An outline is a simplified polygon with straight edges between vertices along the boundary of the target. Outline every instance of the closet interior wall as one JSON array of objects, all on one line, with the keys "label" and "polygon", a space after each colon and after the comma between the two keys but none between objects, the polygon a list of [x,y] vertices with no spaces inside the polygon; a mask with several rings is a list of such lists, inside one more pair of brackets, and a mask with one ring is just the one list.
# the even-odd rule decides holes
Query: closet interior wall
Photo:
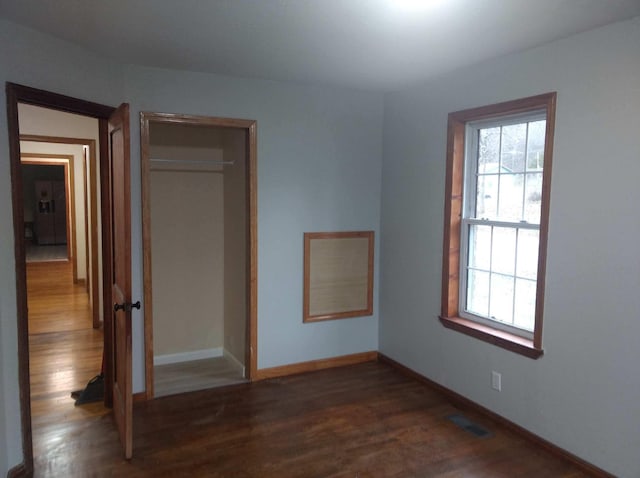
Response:
[{"label": "closet interior wall", "polygon": [[246,311],[246,264],[245,133],[228,128],[152,123],[150,127],[150,155],[151,161],[150,184],[154,365],[160,365],[225,356],[244,374]]}]

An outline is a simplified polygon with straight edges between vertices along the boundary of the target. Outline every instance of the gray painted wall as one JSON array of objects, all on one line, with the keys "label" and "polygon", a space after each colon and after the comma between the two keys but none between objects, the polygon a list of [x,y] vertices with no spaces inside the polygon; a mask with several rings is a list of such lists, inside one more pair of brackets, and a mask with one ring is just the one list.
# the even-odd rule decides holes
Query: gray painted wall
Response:
[{"label": "gray painted wall", "polygon": [[[379,230],[383,101],[381,94],[224,77],[197,73],[128,66],[126,72],[126,99],[131,105],[131,118],[137,118],[140,111],[150,111],[207,115],[257,120],[258,150],[258,367],[262,368],[378,349],[377,306],[374,316],[310,324],[302,324],[303,232],[308,231],[361,230]],[[141,295],[140,196],[132,193],[133,277],[134,297]],[[137,345],[142,343],[142,322],[134,320],[134,351],[139,367],[134,370],[134,383],[141,384],[143,349]],[[139,152],[139,123],[132,120],[131,149]],[[139,155],[132,154],[132,184],[139,184]]]},{"label": "gray painted wall", "polygon": [[[6,81],[27,85],[102,103],[116,105],[123,99],[123,68],[119,65],[98,57],[74,45],[0,19],[0,80],[3,86]],[[0,150],[0,327],[1,331],[0,356],[4,377],[0,393],[3,397],[5,422],[0,430],[0,449],[6,450],[7,464],[10,468],[22,461],[16,337],[15,265],[14,260],[13,227],[9,158],[6,111],[6,97],[3,92],[0,96]],[[7,470],[0,468],[0,475]]]},{"label": "gray painted wall", "polygon": [[[636,244],[640,231],[636,205],[640,203],[638,145],[640,98],[640,19],[635,19],[549,44],[527,52],[493,61],[385,98],[384,129],[382,96],[377,94],[119,65],[65,42],[0,20],[0,78],[111,105],[128,100],[132,105],[133,294],[141,296],[141,250],[138,111],[145,110],[238,117],[258,120],[259,278],[259,368],[377,348],[379,334],[381,351],[590,461],[621,476],[638,476],[640,385],[636,365],[639,361],[640,264]],[[535,362],[441,328],[435,317],[439,309],[446,116],[449,111],[556,90],[558,102],[544,336],[545,357]],[[341,229],[374,229],[381,244],[381,315],[379,332],[377,317],[303,325],[301,321],[302,297],[302,232]],[[7,134],[0,134],[0,451],[0,474],[21,461],[16,336],[16,315],[10,185]],[[141,313],[135,317],[135,390],[143,386]],[[503,372],[503,393],[490,389],[490,370]],[[381,192],[381,153],[384,136],[383,187]],[[6,131],[6,116],[0,114],[0,132]],[[382,239],[378,229],[382,194]],[[4,95],[0,95],[0,111],[6,108]]]},{"label": "gray painted wall", "polygon": [[[637,369],[640,362],[640,257],[638,253],[640,188],[640,17],[456,72],[409,91],[387,95],[385,106],[382,207],[380,351],[396,360],[618,476],[640,477],[640,427],[640,376]],[[440,309],[440,300],[447,113],[454,111],[547,92],[558,91],[548,250],[544,337],[545,355],[536,362],[441,327],[436,317]],[[502,393],[491,390],[491,370],[502,372]]]},{"label": "gray painted wall", "polygon": [[[4,475],[9,467],[9,462],[8,449],[5,438],[7,429],[5,415],[7,407],[5,405],[5,393],[0,393],[0,473]],[[4,375],[3,371],[4,367],[0,367],[0,391],[4,392],[7,388],[4,379]],[[2,298],[0,295],[0,324],[2,324]],[[0,344],[3,344],[2,335],[2,331],[3,327],[0,326]]]},{"label": "gray painted wall", "polygon": [[[16,25],[0,20],[0,79],[116,106],[124,100],[131,103],[132,266],[133,298],[142,297],[142,275],[139,122],[139,111],[171,112],[254,119],[258,121],[258,322],[258,366],[262,368],[378,349],[377,301],[374,316],[312,324],[302,324],[302,286],[303,232],[364,229],[379,232],[383,109],[383,94],[298,85],[120,65],[111,63],[73,45]],[[21,452],[17,369],[16,322],[13,239],[6,115],[0,117],[0,164],[0,300],[1,360],[4,377],[0,394],[5,400],[2,410],[7,423],[0,422],[0,450],[7,450],[6,465],[0,468],[0,474],[21,461]],[[133,315],[134,341],[134,392],[142,391],[144,386],[142,311]],[[5,96],[0,94],[0,110],[6,110]]]}]

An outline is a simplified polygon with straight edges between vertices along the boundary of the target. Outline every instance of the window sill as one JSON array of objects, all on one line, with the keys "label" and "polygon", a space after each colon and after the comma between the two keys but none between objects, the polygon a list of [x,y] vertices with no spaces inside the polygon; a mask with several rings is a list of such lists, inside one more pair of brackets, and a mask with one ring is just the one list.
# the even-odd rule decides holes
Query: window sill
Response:
[{"label": "window sill", "polygon": [[533,359],[537,359],[543,355],[544,350],[534,347],[533,341],[504,331],[494,329],[490,327],[459,317],[445,317],[439,316],[441,322],[445,327],[476,338],[483,341],[516,353]]}]

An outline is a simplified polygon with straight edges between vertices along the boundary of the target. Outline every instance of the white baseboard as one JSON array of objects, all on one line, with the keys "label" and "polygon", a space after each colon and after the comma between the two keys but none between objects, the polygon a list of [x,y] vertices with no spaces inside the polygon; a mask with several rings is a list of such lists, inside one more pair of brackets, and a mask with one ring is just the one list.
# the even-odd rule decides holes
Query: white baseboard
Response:
[{"label": "white baseboard", "polygon": [[173,354],[159,355],[154,356],[154,366],[185,362],[218,357],[223,356],[223,347],[217,347],[215,348],[206,349],[177,353]]},{"label": "white baseboard", "polygon": [[226,349],[224,349],[223,354],[224,356],[231,364],[233,366],[237,369],[237,371],[241,373],[242,377],[245,377],[245,366],[232,354]]}]

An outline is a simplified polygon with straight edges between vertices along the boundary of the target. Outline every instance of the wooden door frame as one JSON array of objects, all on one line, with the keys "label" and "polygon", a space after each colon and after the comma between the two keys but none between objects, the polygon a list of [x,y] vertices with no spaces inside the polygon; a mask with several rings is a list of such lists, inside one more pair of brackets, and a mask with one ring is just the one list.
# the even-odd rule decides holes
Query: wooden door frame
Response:
[{"label": "wooden door frame", "polygon": [[189,125],[232,128],[246,132],[246,145],[245,152],[247,163],[246,194],[247,198],[247,230],[248,236],[246,253],[247,261],[246,299],[247,307],[245,349],[245,376],[250,381],[257,380],[257,169],[257,122],[253,120],[236,119],[168,113],[140,112],[141,138],[142,221],[144,306],[145,364],[145,386],[147,399],[153,398],[154,394],[152,278],[151,223],[149,127],[151,123]]},{"label": "wooden door frame", "polygon": [[[83,152],[82,163],[83,193],[84,209],[85,215],[84,219],[85,231],[85,275],[86,279],[85,286],[87,293],[91,295],[91,301],[93,304],[93,297],[94,290],[92,289],[93,277],[90,277],[94,268],[90,267],[92,264],[93,255],[98,256],[98,254],[93,254],[90,258],[90,253],[93,249],[89,246],[94,234],[97,239],[97,231],[89,234],[89,224],[91,211],[89,211],[89,194],[97,189],[95,183],[89,183],[89,167],[88,163],[91,157],[96,157],[93,155],[89,156],[90,145],[82,145]],[[92,318],[94,329],[96,326],[100,321],[99,313],[94,315],[94,310],[92,310]],[[98,289],[97,294],[99,296],[99,283],[95,280],[95,284]],[[95,305],[92,309],[97,309],[99,305],[99,300],[96,307]],[[95,269],[96,276],[99,271]],[[97,158],[91,161],[97,162]],[[95,151],[95,143],[94,145],[94,153]],[[96,250],[98,249],[96,244]]]},{"label": "wooden door frame", "polygon": [[[99,130],[101,185],[103,192],[109,188],[107,119],[116,108],[8,82],[6,82],[6,98],[11,178],[15,258],[17,323],[18,368],[23,462],[9,471],[9,476],[32,476],[34,470],[31,414],[27,298],[24,230],[23,193],[22,188],[18,104],[23,103],[96,118],[99,120]],[[112,360],[113,354],[111,340],[112,332],[110,279],[103,281],[103,298],[110,297],[103,301],[104,324],[105,406],[111,406],[112,378]],[[102,250],[103,262],[103,277],[110,278],[111,270],[106,252],[110,246],[110,206],[107,201],[101,200],[103,246]]]},{"label": "wooden door frame", "polygon": [[[99,274],[98,253],[99,249],[98,228],[94,226],[89,232],[87,219],[91,219],[91,224],[97,224],[99,219],[98,210],[98,178],[97,171],[100,166],[98,162],[96,142],[94,139],[22,134],[19,141],[26,141],[76,145],[88,146],[90,167],[89,172],[89,191],[86,190],[86,160],[83,165],[85,200],[85,233],[87,276],[87,288],[91,287],[90,291],[92,308],[92,321],[94,329],[101,326],[99,303]],[[88,212],[86,205],[88,196],[91,206]],[[89,278],[89,260],[91,260],[91,278]],[[91,244],[90,250],[95,251],[89,258],[88,249]],[[77,272],[74,268],[74,282],[77,276]]]},{"label": "wooden door frame", "polygon": [[21,152],[21,165],[46,166],[60,166],[64,168],[65,186],[65,206],[67,210],[66,231],[67,229],[67,259],[72,263],[73,275],[73,284],[78,283],[77,272],[77,257],[74,253],[75,243],[76,223],[75,216],[75,195],[73,190],[75,185],[74,168],[74,160],[73,155],[38,153],[25,153]]}]

